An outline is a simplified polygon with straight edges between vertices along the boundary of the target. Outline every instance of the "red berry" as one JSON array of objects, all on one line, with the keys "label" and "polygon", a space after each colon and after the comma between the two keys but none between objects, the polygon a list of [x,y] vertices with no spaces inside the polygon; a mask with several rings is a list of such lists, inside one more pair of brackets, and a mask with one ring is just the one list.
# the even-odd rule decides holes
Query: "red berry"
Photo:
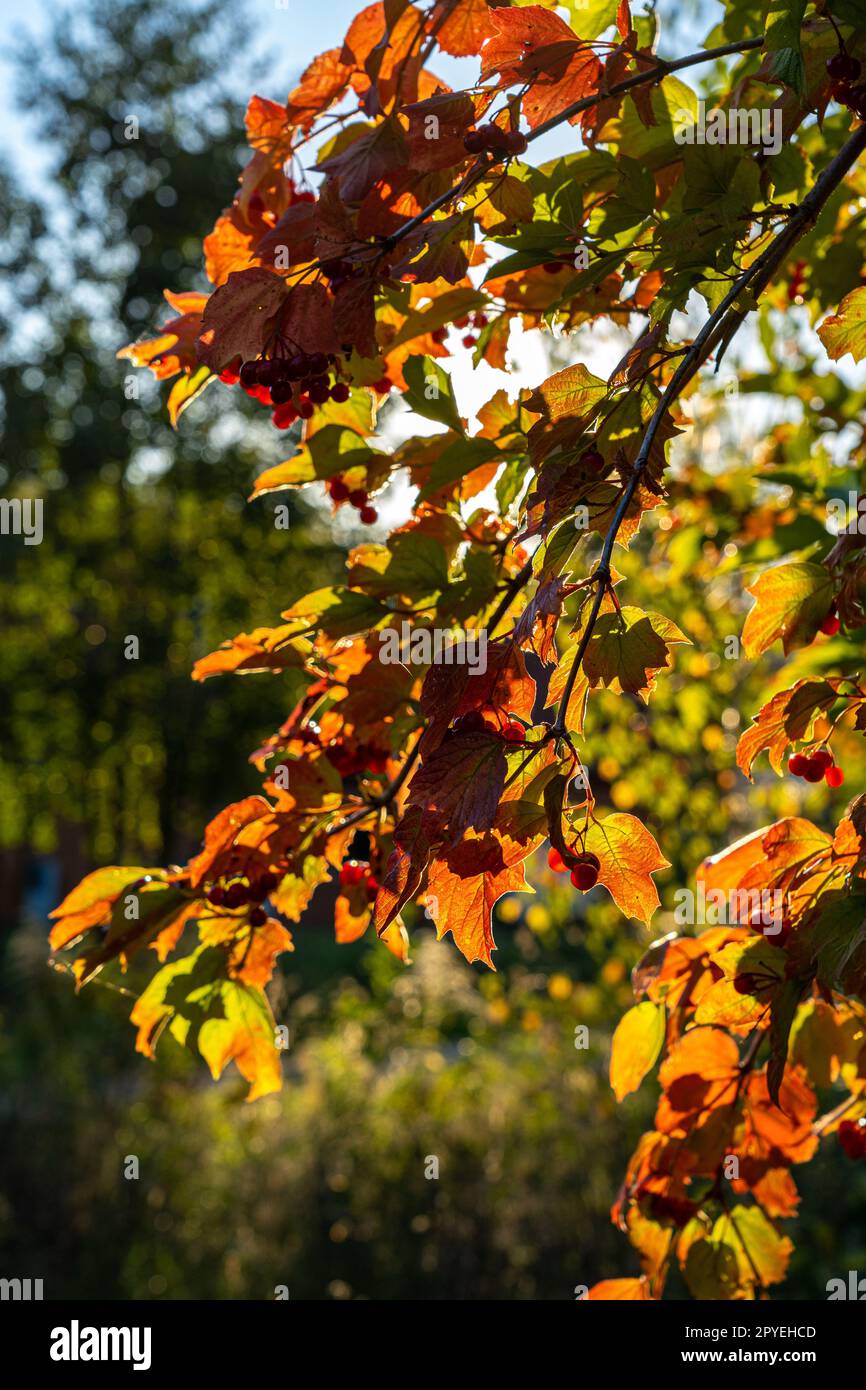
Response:
[{"label": "red berry", "polygon": [[239,380],[241,362],[240,358],[236,358],[226,365],[219,374],[219,379],[224,383],[230,385],[235,385]]},{"label": "red berry", "polygon": [[832,753],[827,749],[818,749],[810,755],[811,761],[820,766],[825,770],[833,766],[834,759]]},{"label": "red berry", "polygon": [[571,871],[570,879],[573,886],[584,892],[594,887],[598,879],[600,866],[596,857],[588,855],[580,855]]},{"label": "red berry", "polygon": [[314,406],[309,399],[303,398],[300,402],[298,408],[298,413],[301,418],[306,419],[311,418],[314,413]]},{"label": "red berry", "polygon": [[325,379],[312,381],[309,391],[309,397],[312,402],[319,405],[326,403],[330,398],[331,392],[329,382]]},{"label": "red berry", "polygon": [[340,870],[339,879],[342,887],[353,887],[365,882],[369,874],[370,864],[365,861],[348,860],[343,863]]},{"label": "red berry", "polygon": [[366,504],[368,500],[368,494],[366,490],[360,488],[352,490],[349,494],[349,500],[351,505],[359,509],[363,508]]},{"label": "red berry", "polygon": [[369,902],[375,901],[379,890],[379,883],[374,877],[370,876],[367,880],[365,887],[366,896]]},{"label": "red berry", "polygon": [[471,348],[475,346],[477,341],[474,335],[470,333],[463,336],[462,341],[463,346],[467,348]]},{"label": "red berry", "polygon": [[331,498],[335,503],[340,503],[346,501],[350,495],[350,491],[348,487],[341,478],[337,477],[330,480],[328,487],[328,491]]},{"label": "red berry", "polygon": [[359,518],[362,524],[367,525],[373,525],[378,519],[378,511],[372,506],[366,505],[359,510]]},{"label": "red berry", "polygon": [[214,884],[208,890],[206,894],[208,901],[215,906],[220,906],[224,904],[225,900],[225,890],[218,884]]},{"label": "red berry", "polygon": [[526,739],[526,731],[523,725],[517,720],[508,720],[503,726],[501,730],[502,737],[507,741],[513,743],[525,743]]},{"label": "red berry", "polygon": [[226,906],[232,909],[245,905],[248,901],[248,890],[247,885],[237,880],[229,884],[225,892],[224,902]]},{"label": "red berry", "polygon": [[791,756],[788,761],[788,770],[794,777],[803,777],[807,765],[809,760],[805,755],[797,753]]},{"label": "red berry", "polygon": [[802,775],[805,780],[810,783],[816,783],[822,780],[824,775],[824,768],[820,763],[809,757],[803,770]]},{"label": "red berry", "polygon": [[473,316],[473,322],[475,327],[480,329],[488,325],[489,321],[488,316],[482,312],[476,312]]},{"label": "red berry", "polygon": [[597,449],[593,448],[584,452],[581,457],[581,461],[584,466],[595,472],[601,471],[605,465],[605,461],[603,456]]},{"label": "red berry", "polygon": [[563,263],[559,261],[551,261],[543,264],[543,269],[546,273],[551,275],[558,274],[563,268]]},{"label": "red berry", "polygon": [[470,320],[468,316],[464,316],[454,320],[454,327],[460,329],[468,327]]},{"label": "red berry", "polygon": [[861,72],[861,63],[857,58],[845,52],[840,52],[827,60],[826,68],[829,75],[835,82],[856,82]]},{"label": "red berry", "polygon": [[499,126],[492,122],[480,128],[484,136],[485,147],[492,152],[506,153],[508,148],[507,144],[508,134]]},{"label": "red berry", "polygon": [[548,851],[547,862],[550,869],[557,873],[563,873],[568,872],[568,868],[560,853],[556,848],[551,846]]},{"label": "red berry", "polygon": [[821,624],[820,630],[824,635],[831,636],[835,636],[839,632],[841,625],[840,619],[836,614],[831,612],[825,618]]},{"label": "red berry", "polygon": [[328,360],[326,354],[319,352],[315,352],[307,356],[306,369],[309,375],[315,377],[324,375],[328,369]]},{"label": "red berry", "polygon": [[829,766],[824,772],[824,777],[827,785],[833,788],[837,788],[841,786],[845,780],[843,770],[837,766]]},{"label": "red berry", "polygon": [[850,89],[847,103],[850,109],[857,115],[866,120],[866,83],[861,83]]},{"label": "red berry", "polygon": [[393,388],[393,383],[388,376],[384,376],[373,384],[373,389],[379,394],[387,394]]},{"label": "red berry", "polygon": [[344,403],[349,399],[350,391],[349,385],[343,382],[338,382],[330,387],[330,396],[333,401],[339,403]]},{"label": "red berry", "polygon": [[844,1120],[839,1124],[838,1135],[841,1146],[848,1157],[855,1160],[866,1156],[866,1119],[862,1118],[858,1120]]},{"label": "red berry", "polygon": [[512,131],[506,134],[506,147],[509,154],[516,155],[522,154],[528,148],[528,141],[526,136],[520,131]]},{"label": "red berry", "polygon": [[264,908],[260,906],[254,906],[249,913],[249,921],[251,926],[255,927],[264,925],[267,920],[267,914]]},{"label": "red berry", "polygon": [[307,369],[307,360],[306,355],[298,353],[289,358],[285,365],[284,372],[288,380],[298,380],[303,377]]},{"label": "red berry", "polygon": [[484,149],[486,145],[486,140],[483,132],[483,128],[468,131],[464,137],[464,147],[468,153],[475,154],[481,153]]},{"label": "red berry", "polygon": [[278,406],[274,411],[272,415],[272,421],[274,426],[282,430],[290,427],[298,417],[298,413],[293,403],[287,403],[286,405]]},{"label": "red berry", "polygon": [[447,327],[441,327],[432,331],[430,337],[439,344],[443,344],[447,336]]},{"label": "red berry", "polygon": [[330,279],[337,277],[345,277],[352,272],[352,267],[350,263],[341,259],[330,259],[322,262],[320,268],[323,275]]}]

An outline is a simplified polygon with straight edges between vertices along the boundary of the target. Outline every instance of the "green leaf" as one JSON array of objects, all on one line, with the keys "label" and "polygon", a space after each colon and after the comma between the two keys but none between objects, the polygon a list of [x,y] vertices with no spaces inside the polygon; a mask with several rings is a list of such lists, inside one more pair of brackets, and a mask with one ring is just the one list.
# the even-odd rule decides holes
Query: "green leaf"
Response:
[{"label": "green leaf", "polygon": [[465,427],[459,413],[450,377],[436,361],[426,356],[409,358],[404,367],[404,375],[408,388],[405,398],[410,408],[426,418],[446,425],[460,434],[465,434]]},{"label": "green leaf", "polygon": [[618,692],[649,694],[654,686],[656,672],[670,665],[669,648],[676,643],[689,643],[688,639],[673,622],[660,614],[625,606],[620,613],[600,614],[583,657],[583,669],[592,687],[601,684]]}]

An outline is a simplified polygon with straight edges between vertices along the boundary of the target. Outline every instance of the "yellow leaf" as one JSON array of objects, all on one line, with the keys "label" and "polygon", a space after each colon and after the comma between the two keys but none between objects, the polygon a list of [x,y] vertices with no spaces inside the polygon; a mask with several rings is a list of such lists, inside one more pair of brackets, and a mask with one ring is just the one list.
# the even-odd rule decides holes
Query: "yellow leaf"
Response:
[{"label": "yellow leaf", "polygon": [[658,1058],[665,1038],[665,1007],[645,1001],[630,1009],[619,1022],[612,1040],[610,1068],[610,1082],[618,1101],[622,1101],[628,1094],[637,1091]]}]

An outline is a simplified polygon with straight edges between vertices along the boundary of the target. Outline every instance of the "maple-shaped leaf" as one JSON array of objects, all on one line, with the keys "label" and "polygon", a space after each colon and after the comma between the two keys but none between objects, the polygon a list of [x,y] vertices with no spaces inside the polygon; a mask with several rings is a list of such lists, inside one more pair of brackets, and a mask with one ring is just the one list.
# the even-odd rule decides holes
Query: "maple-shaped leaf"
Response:
[{"label": "maple-shaped leaf", "polygon": [[246,1098],[249,1102],[281,1088],[282,1080],[274,1021],[266,996],[261,989],[227,977],[227,953],[217,947],[203,945],[190,955],[163,967],[137,1000],[130,1019],[138,1029],[136,1049],[147,1057],[155,1056],[155,1047],[166,1026],[180,1044],[198,1049],[216,1080],[231,1059],[251,1086]]},{"label": "maple-shaped leaf", "polygon": [[[466,159],[464,136],[475,120],[475,104],[467,92],[440,92],[424,100],[404,107],[402,113],[410,119],[407,135],[410,164],[413,170],[427,172],[440,169],[450,168]],[[486,0],[481,1],[486,11]]]},{"label": "maple-shaped leaf", "polygon": [[124,891],[114,903],[108,928],[101,935],[98,945],[81,953],[74,961],[72,969],[78,987],[84,985],[110,961],[117,960],[125,972],[132,960],[146,946],[153,945],[162,960],[177,943],[187,922],[195,918],[201,910],[201,903],[190,899],[184,891],[167,883],[157,882],[142,885],[140,889]]},{"label": "maple-shaped leaf", "polygon": [[351,65],[343,62],[341,58],[341,49],[337,48],[318,54],[303,72],[300,82],[289,95],[286,112],[287,122],[306,130],[315,119],[339,98],[347,88],[353,70]]},{"label": "maple-shaped leaf", "polygon": [[209,301],[207,295],[191,292],[176,294],[166,290],[164,296],[171,307],[177,311],[178,317],[168,321],[155,337],[131,344],[119,350],[116,357],[130,359],[136,366],[149,366],[158,380],[166,380],[181,371],[196,373],[200,367],[196,346],[201,330],[203,313]]},{"label": "maple-shaped leaf", "polygon": [[254,795],[225,807],[206,827],[204,848],[187,866],[191,888],[196,888],[208,877],[215,864],[235,842],[238,835],[244,828],[268,815],[271,810],[270,803],[263,797]]},{"label": "maple-shaped leaf", "polygon": [[606,395],[608,388],[604,380],[592,374],[583,364],[579,363],[561,370],[549,378],[530,395],[526,403],[528,409],[541,415],[544,421],[555,423],[566,417],[589,419],[595,408]]},{"label": "maple-shaped leaf", "polygon": [[[405,238],[404,253],[391,267],[393,276],[419,283],[427,283],[442,279],[456,285],[466,275],[474,241],[474,226],[471,212],[462,212],[425,224]],[[425,250],[419,256],[422,246]]]},{"label": "maple-shaped leaf", "polygon": [[[530,128],[534,128],[562,113],[568,106],[599,89],[603,68],[595,53],[557,14],[539,5],[498,9],[490,14],[495,34],[485,42],[482,52],[482,81],[498,73],[501,86],[526,85],[522,109]],[[580,115],[569,119],[573,121],[582,119]]]},{"label": "maple-shaped leaf", "polygon": [[339,152],[328,157],[316,167],[338,183],[340,195],[344,203],[350,205],[359,203],[374,185],[390,173],[406,164],[408,157],[408,150],[403,130],[395,119],[388,118],[371,127],[365,126],[349,127],[345,135],[357,133],[350,143],[343,145]]},{"label": "maple-shaped leaf", "polygon": [[566,580],[557,576],[540,585],[534,596],[527,605],[514,628],[514,640],[524,648],[530,647],[546,663],[556,658],[555,634],[567,592]]},{"label": "maple-shaped leaf", "polygon": [[791,1240],[777,1231],[759,1207],[738,1205],[718,1218],[710,1234],[689,1244],[683,1272],[690,1291],[698,1299],[730,1299],[754,1297],[756,1287],[761,1289],[784,1280],[793,1247]]},{"label": "maple-shaped leaf", "polygon": [[438,841],[434,828],[421,806],[409,806],[394,830],[394,849],[389,857],[374,907],[374,920],[377,932],[381,935],[394,921],[404,906],[419,894],[431,856]]},{"label": "maple-shaped leaf", "polygon": [[231,273],[225,284],[216,289],[207,302],[202,317],[198,350],[200,360],[217,373],[235,358],[254,359],[261,354],[287,297],[287,286],[281,277],[261,267]]},{"label": "maple-shaped leaf", "polygon": [[[659,903],[659,896],[652,878],[654,872],[670,867],[652,835],[636,817],[623,813],[614,813],[604,818],[590,820],[585,837],[585,849],[597,856],[600,862],[598,882],[607,888],[619,908],[626,916],[636,918],[648,924]],[[583,812],[570,812],[568,816],[572,828],[576,831],[583,829]]]},{"label": "maple-shaped leaf", "polygon": [[434,921],[438,940],[450,931],[458,948],[470,963],[479,960],[493,968],[492,951],[496,949],[491,923],[493,907],[501,896],[512,891],[533,891],[526,885],[523,863],[494,869],[478,872],[478,848],[475,842],[467,840],[448,851],[447,856],[433,858],[428,870],[427,911]]},{"label": "maple-shaped leaf", "polygon": [[832,360],[839,360],[850,353],[856,362],[862,361],[866,355],[866,285],[854,290],[843,299],[837,312],[824,320],[816,330]]},{"label": "maple-shaped leaf", "polygon": [[737,745],[737,763],[743,773],[751,778],[752,764],[760,752],[767,748],[771,765],[779,773],[788,747],[807,739],[817,716],[828,712],[838,697],[839,680],[817,680],[803,679],[772,697],[761,709],[755,717],[753,725],[742,734]]},{"label": "maple-shaped leaf", "polygon": [[704,860],[698,869],[697,880],[706,893],[716,891],[726,894],[732,890],[759,890],[787,883],[792,875],[801,873],[811,865],[819,864],[830,856],[832,848],[832,838],[808,820],[800,817],[787,817],[751,833],[719,853]]},{"label": "maple-shaped leaf", "polygon": [[629,1094],[638,1090],[647,1074],[651,1071],[659,1056],[665,1039],[665,1007],[645,1000],[627,1011],[618,1024],[611,1042],[610,1083],[619,1102]]},{"label": "maple-shaped leaf", "polygon": [[484,831],[490,829],[494,822],[507,775],[507,765],[503,740],[496,732],[453,732],[423,761],[413,777],[409,789],[409,803],[425,807],[428,814],[454,837],[469,829]]},{"label": "maple-shaped leaf", "polygon": [[312,644],[308,639],[298,636],[301,624],[293,622],[278,628],[259,628],[248,634],[242,633],[222,644],[220,648],[197,661],[193,667],[192,678],[202,682],[213,675],[240,672],[280,671],[292,668],[303,669],[308,662],[313,650]]},{"label": "maple-shaped leaf", "polygon": [[86,876],[76,886],[48,916],[57,923],[50,932],[49,942],[54,949],[61,949],[83,933],[108,920],[114,903],[128,886],[151,877],[161,879],[165,876],[163,870],[141,867],[109,866],[94,871]]},{"label": "maple-shaped leaf", "polygon": [[480,52],[483,43],[493,32],[492,8],[486,0],[439,0],[428,22],[429,29],[435,34],[438,46],[442,51],[456,57],[474,56]]},{"label": "maple-shaped leaf", "polygon": [[624,607],[618,612],[599,614],[583,657],[583,668],[591,687],[601,684],[617,693],[650,694],[654,686],[656,673],[670,665],[669,647],[677,643],[689,643],[688,639],[673,622],[660,614],[631,607]]},{"label": "maple-shaped leaf", "polygon": [[764,572],[747,590],[756,600],[747,616],[742,633],[743,644],[747,657],[755,659],[781,639],[786,656],[795,647],[807,645],[813,640],[833,601],[835,583],[825,567],[809,562],[801,562],[776,566]]},{"label": "maple-shaped leaf", "polygon": [[247,918],[237,918],[230,915],[209,914],[201,920],[199,931],[201,945],[220,945],[226,947],[226,972],[229,978],[254,986],[264,987],[272,977],[277,956],[294,950],[294,943],[290,932],[275,918],[269,916],[262,925],[253,926]]}]

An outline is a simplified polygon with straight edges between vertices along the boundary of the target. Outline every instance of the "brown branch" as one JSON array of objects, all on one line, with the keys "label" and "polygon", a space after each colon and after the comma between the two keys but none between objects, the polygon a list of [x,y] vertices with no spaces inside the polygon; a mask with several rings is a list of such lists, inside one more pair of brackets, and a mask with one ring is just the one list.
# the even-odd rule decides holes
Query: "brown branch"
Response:
[{"label": "brown branch", "polygon": [[710,316],[671,378],[657,405],[646,431],[628,481],[620,499],[605,538],[600,560],[593,576],[596,588],[590,615],[582,636],[564,689],[553,730],[559,736],[564,736],[568,705],[611,575],[611,557],[618,533],[648,463],[653,444],[663,420],[681,393],[720,343],[728,343],[745,320],[747,310],[737,307],[737,302],[746,289],[757,300],[792,248],[813,225],[830,196],[866,148],[866,127],[865,123],[853,134],[826,168],[792,215],[786,227],[771,244],[736,281],[722,302]]}]

